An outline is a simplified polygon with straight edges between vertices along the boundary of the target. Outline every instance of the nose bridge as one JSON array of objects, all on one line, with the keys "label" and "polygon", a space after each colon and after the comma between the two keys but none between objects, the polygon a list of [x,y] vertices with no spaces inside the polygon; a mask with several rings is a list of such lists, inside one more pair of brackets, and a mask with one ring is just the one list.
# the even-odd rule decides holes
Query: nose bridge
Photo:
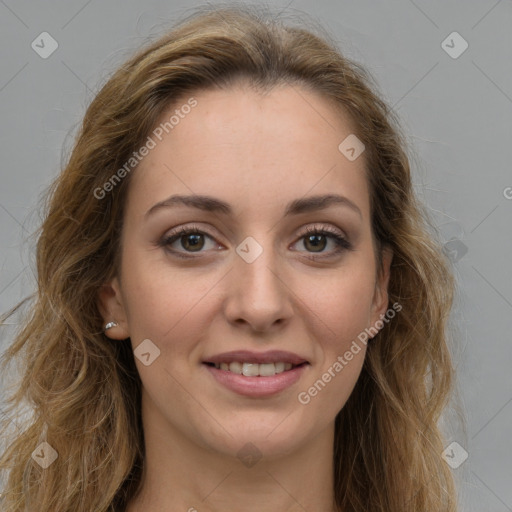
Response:
[{"label": "nose bridge", "polygon": [[237,249],[237,253],[239,257],[236,263],[236,269],[237,277],[241,280],[248,291],[258,294],[263,293],[267,295],[270,293],[274,294],[278,285],[276,281],[278,281],[276,269],[276,256],[270,242],[266,243],[264,247],[253,239],[239,245]]},{"label": "nose bridge", "polygon": [[271,234],[267,232],[258,235],[258,240],[254,237],[247,237],[236,248],[236,255],[230,283],[227,312],[231,321],[239,322],[243,320],[258,330],[264,330],[272,325],[277,321],[281,321],[290,316],[292,310],[288,288],[281,270],[283,266],[279,260],[279,254],[275,251]]},{"label": "nose bridge", "polygon": [[259,235],[260,243],[254,237],[248,237],[241,242],[235,251],[239,257],[235,265],[235,270],[237,277],[241,282],[247,293],[253,296],[254,300],[259,298],[274,299],[281,293],[280,287],[280,282],[278,278],[278,258],[273,246],[271,234],[267,233]]}]

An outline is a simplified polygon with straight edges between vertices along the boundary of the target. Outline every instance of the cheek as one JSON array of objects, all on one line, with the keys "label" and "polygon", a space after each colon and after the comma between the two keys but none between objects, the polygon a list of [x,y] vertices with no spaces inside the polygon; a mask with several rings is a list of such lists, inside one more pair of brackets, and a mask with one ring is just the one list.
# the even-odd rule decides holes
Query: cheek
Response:
[{"label": "cheek", "polygon": [[318,294],[307,302],[307,307],[316,314],[309,314],[309,320],[306,324],[309,334],[315,342],[315,352],[316,363],[311,369],[311,373],[297,396],[299,403],[306,407],[305,412],[310,417],[314,417],[323,422],[330,422],[347,402],[358,380],[363,365],[367,347],[364,330],[368,327],[369,311],[373,287],[365,281],[354,282],[350,279],[343,282],[333,282],[328,292]]},{"label": "cheek", "polygon": [[306,308],[311,312],[310,317],[316,316],[320,324],[322,324],[328,336],[323,338],[340,350],[369,325],[370,315],[374,292],[374,284],[371,273],[367,268],[360,271],[353,268],[344,272],[340,271],[320,279],[302,281],[298,292]]},{"label": "cheek", "polygon": [[[210,321],[211,307],[208,307],[209,297],[219,280],[219,276],[206,272],[198,276],[192,271],[173,269],[159,261],[154,263],[146,254],[134,255],[128,261],[123,278],[123,289],[132,344],[135,346],[143,340],[149,338],[162,350],[171,351],[178,351],[186,345],[186,340],[200,337],[200,333]],[[170,343],[178,339],[183,343]]]},{"label": "cheek", "polygon": [[369,325],[370,313],[374,289],[373,275],[367,268],[353,266],[345,272],[339,271],[323,280],[315,280],[315,293],[311,293],[313,281],[302,282],[300,293],[304,301],[305,311],[308,311],[305,322],[309,335],[315,342],[315,351],[316,363],[298,398],[300,403],[308,406],[308,411],[329,420],[338,413],[347,401],[359,377],[366,353],[365,330]]}]

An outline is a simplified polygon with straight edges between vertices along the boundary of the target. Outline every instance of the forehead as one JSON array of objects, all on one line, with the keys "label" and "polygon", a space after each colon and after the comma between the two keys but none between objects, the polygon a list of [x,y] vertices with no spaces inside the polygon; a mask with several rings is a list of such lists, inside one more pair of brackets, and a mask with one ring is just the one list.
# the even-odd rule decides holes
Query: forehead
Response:
[{"label": "forehead", "polygon": [[309,194],[340,193],[355,201],[366,217],[369,205],[364,155],[351,162],[339,149],[339,144],[355,131],[354,124],[348,115],[321,96],[297,85],[284,85],[264,94],[247,87],[234,87],[228,90],[211,89],[198,91],[182,97],[163,113],[151,136],[156,144],[134,172],[129,193],[129,202],[138,210],[146,210],[154,203],[176,193],[208,194],[245,207],[254,204],[255,208],[274,205],[278,207],[289,201]]}]

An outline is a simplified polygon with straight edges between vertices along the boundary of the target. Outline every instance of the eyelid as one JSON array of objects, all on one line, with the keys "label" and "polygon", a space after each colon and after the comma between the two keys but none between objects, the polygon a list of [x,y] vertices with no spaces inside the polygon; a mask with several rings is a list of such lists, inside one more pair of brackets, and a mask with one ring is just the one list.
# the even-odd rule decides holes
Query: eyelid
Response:
[{"label": "eyelid", "polygon": [[338,235],[344,238],[347,238],[344,232],[338,228],[334,227],[329,224],[308,224],[301,232],[299,238],[311,233],[312,234],[323,231],[334,235]]}]

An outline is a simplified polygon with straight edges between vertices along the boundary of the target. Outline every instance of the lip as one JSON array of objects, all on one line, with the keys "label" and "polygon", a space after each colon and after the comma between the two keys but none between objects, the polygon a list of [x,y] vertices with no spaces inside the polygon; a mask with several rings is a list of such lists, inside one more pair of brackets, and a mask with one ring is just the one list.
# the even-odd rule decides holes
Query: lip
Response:
[{"label": "lip", "polygon": [[275,363],[279,362],[290,363],[294,365],[299,365],[303,363],[309,363],[308,360],[294,353],[277,350],[268,351],[259,353],[245,350],[235,351],[227,352],[211,356],[204,359],[202,363],[214,363],[218,364],[222,363],[241,362],[262,364],[267,363]]},{"label": "lip", "polygon": [[[283,391],[295,384],[310,365],[307,363],[275,375],[266,377],[259,376],[253,377],[247,377],[225,370],[218,369],[213,366],[209,366],[205,361],[202,365],[216,381],[230,390],[240,395],[256,398],[271,396]],[[247,359],[243,362],[249,362]],[[266,360],[265,362],[274,362]]]}]

